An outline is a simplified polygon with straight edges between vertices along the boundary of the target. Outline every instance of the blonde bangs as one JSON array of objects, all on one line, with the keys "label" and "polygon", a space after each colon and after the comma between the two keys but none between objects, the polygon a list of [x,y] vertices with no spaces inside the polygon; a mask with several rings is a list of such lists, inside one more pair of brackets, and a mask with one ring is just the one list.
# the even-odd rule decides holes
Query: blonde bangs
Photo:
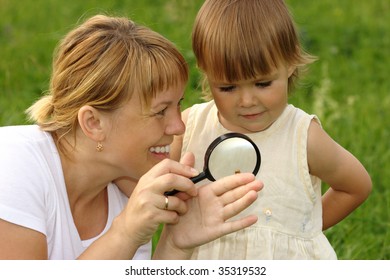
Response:
[{"label": "blonde bangs", "polygon": [[196,17],[192,37],[194,53],[197,59],[198,67],[210,77],[216,80],[231,82],[253,79],[269,75],[280,65],[293,66],[297,67],[296,73],[294,73],[292,79],[297,76],[298,68],[312,62],[314,58],[305,53],[301,48],[296,29],[287,8],[281,0],[272,1],[272,5],[268,1],[246,0],[206,0]]},{"label": "blonde bangs", "polygon": [[177,50],[168,45],[160,46],[155,45],[154,47],[149,49],[148,52],[143,53],[140,62],[144,66],[139,68],[141,70],[133,77],[134,79],[133,84],[139,84],[137,88],[141,91],[143,99],[142,101],[147,105],[149,105],[152,98],[156,97],[158,93],[168,90],[170,88],[186,84],[188,80],[189,72],[187,63]]},{"label": "blonde bangs", "polygon": [[[157,93],[178,85],[180,83],[186,83],[188,79],[188,67],[183,57],[173,44],[159,34],[143,26],[133,24],[122,34],[115,30],[110,34],[104,33],[100,36],[96,33],[94,42],[88,39],[91,51],[78,60],[74,65],[81,69],[67,69],[74,75],[66,74],[69,80],[68,85],[77,86],[78,95],[88,97],[87,104],[93,106],[98,109],[110,111],[118,108],[131,98],[135,93],[139,95],[142,102],[148,104]],[[114,39],[108,43],[100,38],[106,38],[112,35]],[[81,65],[83,60],[87,60],[90,65]],[[94,61],[88,57],[99,58]],[[75,72],[81,72],[76,77]],[[75,82],[74,78],[81,79]],[[69,91],[69,86],[66,91]]]},{"label": "blonde bangs", "polygon": [[199,51],[203,54],[199,56],[198,63],[198,67],[214,79],[221,81],[234,82],[240,80],[246,80],[253,79],[270,74],[279,64],[282,60],[279,53],[276,52],[274,48],[268,48],[267,44],[257,45],[251,38],[252,34],[248,34],[227,28],[227,30],[232,31],[225,34],[219,33],[218,35],[225,39],[225,41],[215,37],[208,38],[208,48]]}]

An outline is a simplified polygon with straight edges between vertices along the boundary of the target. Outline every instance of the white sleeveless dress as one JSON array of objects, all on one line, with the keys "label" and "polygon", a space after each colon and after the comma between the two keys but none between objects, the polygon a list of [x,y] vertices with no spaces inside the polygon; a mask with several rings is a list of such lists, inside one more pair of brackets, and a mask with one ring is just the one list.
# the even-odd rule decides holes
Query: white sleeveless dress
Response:
[{"label": "white sleeveless dress", "polygon": [[[307,138],[308,130],[311,120],[319,121],[314,115],[310,115],[292,105],[288,105],[280,117],[267,130],[247,135],[258,145],[261,155],[261,166],[257,178],[264,182],[264,188],[259,192],[259,196],[256,202],[236,217],[240,217],[255,213],[259,218],[257,223],[250,227],[223,237],[200,247],[193,254],[192,259],[337,259],[335,252],[322,231],[321,180],[309,174],[307,159]],[[213,100],[209,102],[195,105],[190,110],[183,142],[182,154],[188,151],[194,152],[196,159],[195,169],[202,170],[205,151],[211,142],[220,135],[230,132],[221,125],[218,119],[217,109]],[[198,185],[207,183],[203,181]]]}]

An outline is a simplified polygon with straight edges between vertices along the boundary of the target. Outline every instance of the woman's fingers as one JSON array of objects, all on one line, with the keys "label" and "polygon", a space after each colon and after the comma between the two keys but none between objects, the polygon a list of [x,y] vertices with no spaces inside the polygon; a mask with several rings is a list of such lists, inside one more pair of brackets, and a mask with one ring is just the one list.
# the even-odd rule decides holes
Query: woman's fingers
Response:
[{"label": "woman's fingers", "polygon": [[166,159],[156,165],[146,173],[150,176],[158,177],[159,176],[166,174],[172,173],[183,176],[188,178],[191,177],[198,175],[199,173],[197,170],[192,167],[172,160]]},{"label": "woman's fingers", "polygon": [[180,218],[179,214],[177,212],[173,211],[162,211],[158,214],[159,216],[158,220],[160,221],[160,224],[176,224],[179,222]]},{"label": "woman's fingers", "polygon": [[[186,152],[183,156],[180,161],[181,164],[188,166],[193,167],[195,163],[195,159],[194,154],[190,152]],[[197,174],[193,176],[199,175]]]},{"label": "woman's fingers", "polygon": [[[228,190],[224,193],[220,195],[221,202],[224,206],[223,211],[223,217],[225,221],[235,216],[244,210],[248,207],[254,202],[255,202],[258,196],[258,192],[263,188],[263,183],[257,180],[253,180],[246,184],[238,186],[234,188]],[[246,178],[243,179],[246,180]]]},{"label": "woman's fingers", "polygon": [[240,186],[245,185],[251,182],[255,179],[255,175],[248,173],[240,173],[242,174],[237,174],[225,177],[214,182],[214,183],[208,185],[212,188],[212,189],[215,195],[220,196],[227,192],[236,188]]},{"label": "woman's fingers", "polygon": [[253,174],[249,173],[240,173],[242,174],[237,174],[225,177],[221,179],[214,182],[214,183],[207,185],[210,186],[213,190],[214,194],[218,196],[221,196],[231,191],[236,189],[237,187],[241,187],[246,185],[252,182],[254,182],[252,187],[257,188],[257,189],[262,188],[262,183],[259,181],[255,180],[255,176]]},{"label": "woman's fingers", "polygon": [[238,220],[227,222],[223,223],[221,226],[221,236],[224,235],[232,233],[239,230],[243,229],[252,225],[256,223],[258,218],[254,215],[250,215],[250,216],[245,217]]},{"label": "woman's fingers", "polygon": [[164,196],[164,204],[162,208],[161,209],[168,211],[173,211],[177,213],[179,215],[183,215],[187,212],[188,208],[186,203],[179,198],[174,196]]},{"label": "woman's fingers", "polygon": [[183,192],[185,192],[191,196],[197,195],[197,190],[193,182],[188,178],[195,176],[199,174],[199,172],[189,166],[181,164],[177,162],[170,160],[164,160],[155,166],[141,178],[139,182],[143,183],[144,181],[154,182],[156,192],[162,194],[172,190],[177,190]]},{"label": "woman's fingers", "polygon": [[158,193],[163,193],[163,194],[170,191],[175,190],[182,192],[184,192],[191,196],[196,196],[197,194],[197,189],[194,184],[189,178],[181,176],[176,174],[170,173],[171,174],[166,174],[161,176],[157,179],[155,180],[158,180],[159,187],[156,189]]},{"label": "woman's fingers", "polygon": [[157,207],[156,205],[157,210],[154,215],[156,220],[161,224],[175,224],[179,222],[180,216],[184,215],[187,212],[188,208],[186,203],[180,199],[174,196],[159,196],[158,198]]},{"label": "woman's fingers", "polygon": [[225,221],[235,216],[244,210],[248,207],[254,202],[255,202],[258,196],[256,191],[251,190],[248,192],[242,197],[224,206],[223,211],[223,218]]},{"label": "woman's fingers", "polygon": [[245,196],[248,192],[252,190],[256,192],[259,192],[263,187],[263,183],[257,180],[255,180],[245,185],[237,187],[233,189],[222,194],[221,197],[223,205],[227,205],[240,199]]}]

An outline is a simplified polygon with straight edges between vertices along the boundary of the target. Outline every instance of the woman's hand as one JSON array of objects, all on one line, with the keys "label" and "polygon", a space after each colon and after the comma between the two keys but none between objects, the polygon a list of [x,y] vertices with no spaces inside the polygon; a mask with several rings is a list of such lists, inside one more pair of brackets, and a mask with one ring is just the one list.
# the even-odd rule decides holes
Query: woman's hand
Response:
[{"label": "woman's hand", "polygon": [[181,216],[178,223],[167,224],[164,230],[163,237],[167,239],[165,242],[172,242],[171,247],[176,247],[183,250],[188,250],[216,239],[224,235],[231,233],[249,226],[253,224],[257,221],[257,216],[253,215],[232,221],[226,221],[245,209],[257,199],[257,192],[262,189],[263,184],[255,179],[253,174],[243,174],[229,176],[224,178],[203,186],[198,189],[198,195],[189,199],[186,201],[188,209],[187,213]]},{"label": "woman's hand", "polygon": [[[197,195],[197,190],[189,177],[198,175],[198,172],[190,167],[171,160],[164,160],[155,166],[140,179],[135,187],[130,185],[127,178],[122,178],[125,187],[132,191],[129,199],[127,205],[120,215],[115,218],[111,227],[107,232],[90,246],[80,257],[87,259],[131,259],[139,247],[144,244],[149,242],[160,224],[176,224],[179,220],[179,215],[184,215],[187,211],[187,203],[178,197],[170,197],[167,206],[164,193],[174,188],[179,190],[188,197]],[[175,248],[168,248],[162,253],[177,258],[183,258],[182,251]]]},{"label": "woman's hand", "polygon": [[127,205],[123,212],[117,217],[115,222],[121,229],[125,238],[130,238],[139,245],[149,242],[155,232],[160,224],[174,224],[178,222],[180,215],[184,215],[187,211],[187,203],[178,197],[169,197],[168,209],[166,209],[166,198],[164,193],[172,189],[177,189],[191,196],[197,195],[197,191],[195,186],[189,178],[199,173],[190,167],[171,160],[164,160],[155,166],[148,172],[140,178],[137,185],[132,192]]}]

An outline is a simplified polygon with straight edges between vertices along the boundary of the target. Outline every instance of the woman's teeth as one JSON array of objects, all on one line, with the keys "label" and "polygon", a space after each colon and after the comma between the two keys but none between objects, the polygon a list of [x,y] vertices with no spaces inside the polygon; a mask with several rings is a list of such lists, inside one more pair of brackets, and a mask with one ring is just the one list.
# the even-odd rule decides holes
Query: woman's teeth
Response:
[{"label": "woman's teeth", "polygon": [[169,153],[170,149],[170,146],[168,145],[164,146],[152,147],[148,150],[150,150],[150,152],[155,153]]}]

